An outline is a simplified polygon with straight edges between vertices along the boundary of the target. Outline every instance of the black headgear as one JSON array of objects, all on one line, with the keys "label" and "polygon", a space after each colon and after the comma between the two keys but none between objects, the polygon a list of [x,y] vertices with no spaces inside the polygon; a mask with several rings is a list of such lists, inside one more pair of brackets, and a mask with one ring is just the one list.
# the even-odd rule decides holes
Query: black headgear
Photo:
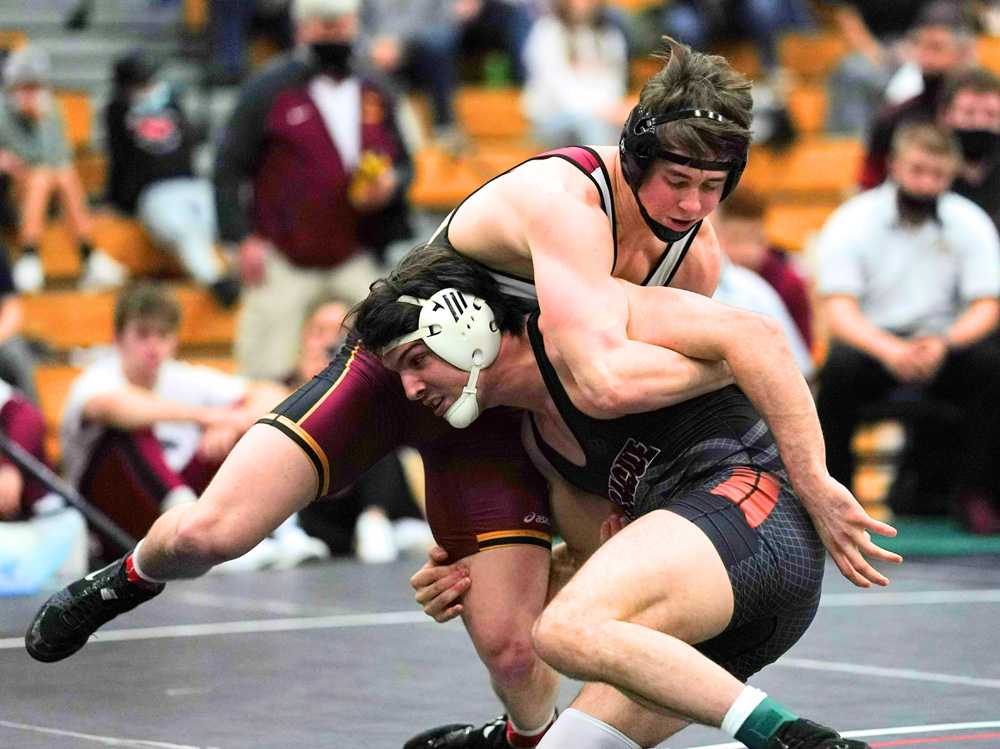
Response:
[{"label": "black headgear", "polygon": [[628,184],[634,195],[643,219],[655,236],[665,242],[678,241],[691,230],[675,231],[656,221],[646,210],[638,194],[643,177],[654,159],[662,159],[699,169],[728,172],[721,199],[725,199],[736,187],[746,166],[748,149],[744,147],[741,154],[728,161],[715,161],[686,156],[665,149],[658,139],[657,128],[666,123],[686,119],[707,119],[722,123],[731,121],[719,113],[706,109],[682,109],[660,115],[652,115],[639,105],[632,110],[624,126],[619,146],[623,173]]},{"label": "black headgear", "polygon": [[704,170],[727,171],[729,174],[723,190],[722,199],[726,198],[736,187],[746,166],[747,160],[746,149],[741,155],[726,161],[713,161],[686,156],[669,151],[662,146],[657,135],[657,128],[666,123],[687,119],[707,119],[722,123],[731,122],[728,118],[714,111],[699,108],[678,110],[660,115],[652,115],[638,105],[631,112],[625,124],[620,141],[620,150],[624,175],[633,190],[637,190],[646,170],[654,159],[662,159]]}]

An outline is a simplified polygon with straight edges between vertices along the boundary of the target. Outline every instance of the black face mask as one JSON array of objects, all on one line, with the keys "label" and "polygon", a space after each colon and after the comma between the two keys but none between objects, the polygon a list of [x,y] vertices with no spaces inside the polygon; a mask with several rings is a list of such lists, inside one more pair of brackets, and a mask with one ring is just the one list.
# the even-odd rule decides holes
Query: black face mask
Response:
[{"label": "black face mask", "polygon": [[320,42],[309,45],[315,61],[320,70],[337,78],[342,78],[347,76],[350,70],[349,65],[353,48],[352,44],[343,42]]},{"label": "black face mask", "polygon": [[980,129],[955,129],[954,132],[959,141],[963,157],[969,162],[979,162],[994,153],[1000,140],[1000,134],[990,130]]},{"label": "black face mask", "polygon": [[899,187],[897,193],[897,200],[900,217],[904,223],[915,224],[921,224],[931,219],[937,220],[937,207],[939,196],[923,196],[910,193]]},{"label": "black face mask", "polygon": [[924,72],[922,75],[924,89],[923,94],[924,97],[932,100],[936,100],[940,92],[944,82],[945,77],[943,73],[928,73]]}]

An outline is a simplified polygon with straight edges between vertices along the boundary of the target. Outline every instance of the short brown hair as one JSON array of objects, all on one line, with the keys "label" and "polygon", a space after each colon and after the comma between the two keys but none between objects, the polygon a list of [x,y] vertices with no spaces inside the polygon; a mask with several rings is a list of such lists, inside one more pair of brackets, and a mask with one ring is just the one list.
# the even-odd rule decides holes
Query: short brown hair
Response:
[{"label": "short brown hair", "polygon": [[162,324],[167,331],[174,332],[180,325],[180,308],[174,298],[159,285],[148,282],[138,282],[127,287],[120,293],[117,299],[114,312],[114,330],[116,335],[120,335],[129,323],[138,320],[153,320]]},{"label": "short brown hair", "polygon": [[893,135],[891,148],[893,157],[898,157],[905,148],[915,147],[934,155],[947,157],[957,161],[961,159],[961,150],[954,136],[947,130],[931,123],[915,123],[900,127]]},{"label": "short brown hair", "polygon": [[696,158],[722,159],[745,153],[751,139],[752,101],[750,80],[733,68],[724,57],[698,52],[668,36],[663,36],[663,48],[652,55],[666,64],[647,81],[640,92],[639,105],[653,116],[684,109],[707,109],[721,114],[728,121],[720,122],[705,118],[676,120],[657,129],[662,145],[669,150],[682,152]]},{"label": "short brown hair", "polygon": [[946,80],[939,99],[939,106],[942,111],[949,107],[960,92],[969,91],[980,94],[991,93],[1000,94],[1000,77],[990,70],[982,67],[972,67],[963,69],[949,76]]}]

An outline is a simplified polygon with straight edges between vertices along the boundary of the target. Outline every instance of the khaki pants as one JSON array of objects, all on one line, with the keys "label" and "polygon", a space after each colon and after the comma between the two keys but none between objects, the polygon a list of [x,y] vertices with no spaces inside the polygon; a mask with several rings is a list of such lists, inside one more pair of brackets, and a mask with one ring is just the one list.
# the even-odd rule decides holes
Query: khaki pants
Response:
[{"label": "khaki pants", "polygon": [[280,252],[272,251],[267,256],[264,281],[260,286],[244,288],[241,314],[235,344],[235,355],[241,372],[250,377],[264,379],[283,379],[293,370],[300,348],[301,331],[309,306],[319,299],[330,297],[352,304],[366,297],[371,283],[385,273],[370,253],[361,252],[332,269],[306,269],[292,265]]}]

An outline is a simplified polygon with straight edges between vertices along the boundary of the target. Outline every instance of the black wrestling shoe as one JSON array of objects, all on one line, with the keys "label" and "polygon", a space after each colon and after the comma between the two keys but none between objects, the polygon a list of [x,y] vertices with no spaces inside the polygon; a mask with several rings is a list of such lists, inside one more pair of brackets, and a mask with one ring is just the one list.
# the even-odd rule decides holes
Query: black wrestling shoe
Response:
[{"label": "black wrestling shoe", "polygon": [[92,572],[51,596],[39,610],[25,635],[25,645],[29,655],[41,662],[55,662],[70,656],[84,646],[90,636],[100,627],[118,615],[128,611],[159,594],[165,586],[161,584],[140,585],[128,581],[124,557],[101,569]]},{"label": "black wrestling shoe", "polygon": [[404,744],[403,749],[512,749],[506,737],[507,717],[503,715],[479,727],[469,724],[450,724],[431,729],[412,738]]},{"label": "black wrestling shoe", "polygon": [[765,749],[871,749],[869,744],[861,741],[843,738],[834,730],[801,718],[782,725],[778,731],[767,743]]}]

